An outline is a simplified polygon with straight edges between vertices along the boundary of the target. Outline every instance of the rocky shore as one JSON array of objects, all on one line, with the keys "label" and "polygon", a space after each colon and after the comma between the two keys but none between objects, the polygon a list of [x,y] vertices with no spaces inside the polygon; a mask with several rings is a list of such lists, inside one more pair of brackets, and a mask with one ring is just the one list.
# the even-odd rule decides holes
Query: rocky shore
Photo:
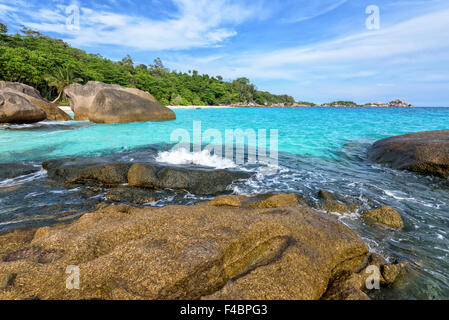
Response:
[{"label": "rocky shore", "polygon": [[[307,207],[295,194],[251,197],[225,196],[193,206],[170,206],[162,208],[137,208],[121,205],[110,206],[100,205],[96,211],[87,213],[75,222],[32,230],[18,230],[0,236],[0,299],[249,299],[368,299],[365,282],[371,273],[366,271],[368,266],[378,266],[381,284],[385,286],[394,282],[405,269],[405,264],[389,264],[379,255],[370,253],[368,248],[358,236],[331,216]],[[80,290],[66,290],[67,266],[77,266],[80,271]]]},{"label": "rocky shore", "polygon": [[341,101],[326,103],[319,106],[321,107],[367,107],[388,108],[410,108],[415,107],[411,104],[398,99],[395,100],[387,103],[383,102],[379,102],[371,103],[371,102],[361,105],[351,101]]},{"label": "rocky shore", "polygon": [[[337,219],[338,215],[358,211],[361,205],[354,200],[322,189],[317,196],[319,203],[312,203],[295,194],[270,194],[250,196],[229,195],[229,185],[238,180],[249,178],[250,174],[231,170],[215,170],[197,167],[181,167],[145,162],[110,161],[107,157],[94,158],[64,159],[43,162],[43,167],[48,173],[48,183],[88,189],[95,193],[104,188],[108,188],[107,201],[98,204],[95,209],[80,216],[76,221],[35,229],[17,230],[0,235],[0,299],[269,299],[370,299],[366,284],[375,266],[379,272],[379,282],[384,287],[388,287],[408,271],[407,263],[389,263],[379,255],[371,252],[362,239]],[[157,190],[169,189],[177,193],[192,193],[205,195],[214,199],[191,205],[172,205],[160,208],[141,205],[157,199]],[[393,208],[383,207],[362,212],[362,216],[368,222],[391,228],[401,229],[404,225],[400,216]],[[77,266],[80,271],[80,290],[67,290],[66,283],[68,266]]]}]

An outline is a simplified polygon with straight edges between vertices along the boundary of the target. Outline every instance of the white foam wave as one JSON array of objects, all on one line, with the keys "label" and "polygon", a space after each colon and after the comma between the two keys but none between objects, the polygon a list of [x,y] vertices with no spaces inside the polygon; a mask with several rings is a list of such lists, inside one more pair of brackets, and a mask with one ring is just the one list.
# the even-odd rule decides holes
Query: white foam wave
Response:
[{"label": "white foam wave", "polygon": [[212,155],[208,150],[204,150],[200,152],[191,152],[184,148],[163,152],[159,152],[156,158],[156,161],[166,163],[178,165],[191,164],[207,167],[218,169],[223,169],[234,168],[238,166],[231,160],[226,158],[220,157],[216,155]]}]

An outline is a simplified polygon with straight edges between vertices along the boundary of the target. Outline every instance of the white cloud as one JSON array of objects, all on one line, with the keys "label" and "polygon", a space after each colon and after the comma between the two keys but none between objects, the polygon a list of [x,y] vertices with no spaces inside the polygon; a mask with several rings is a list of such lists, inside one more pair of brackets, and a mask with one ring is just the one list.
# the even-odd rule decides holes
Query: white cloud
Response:
[{"label": "white cloud", "polygon": [[32,22],[28,21],[21,22],[26,26],[44,32],[54,32],[66,37],[67,41],[76,46],[91,46],[114,45],[144,50],[160,50],[183,49],[216,45],[237,34],[234,27],[254,15],[256,8],[249,5],[244,5],[232,0],[218,0],[214,1],[202,0],[172,0],[178,10],[163,20],[155,20],[140,16],[135,16],[105,11],[99,11],[81,7],[80,28],[79,32],[70,32],[65,25],[66,16],[64,12],[65,7],[59,6],[50,18],[48,10],[41,10],[32,13],[28,12],[28,18],[32,17]]},{"label": "white cloud", "polygon": [[[432,61],[436,59],[449,59],[446,54],[441,54],[445,49],[449,49],[449,18],[449,10],[447,9],[406,21],[391,27],[372,32],[370,31],[335,40],[315,44],[305,47],[297,47],[279,50],[262,52],[248,52],[233,57],[226,67],[219,67],[220,71],[224,76],[231,77],[242,75],[260,79],[294,79],[305,70],[312,71],[320,75],[324,70],[344,70],[351,66],[359,66],[358,72],[360,77],[360,64],[377,68],[378,64],[397,63]],[[372,75],[369,71],[366,76]]]},{"label": "white cloud", "polygon": [[[289,5],[287,1],[287,5],[283,11],[283,17],[282,22],[290,23],[294,23],[303,21],[315,18],[330,12],[345,4],[348,0],[324,0],[320,1],[300,0],[295,0]],[[285,6],[285,1],[283,1]]]}]

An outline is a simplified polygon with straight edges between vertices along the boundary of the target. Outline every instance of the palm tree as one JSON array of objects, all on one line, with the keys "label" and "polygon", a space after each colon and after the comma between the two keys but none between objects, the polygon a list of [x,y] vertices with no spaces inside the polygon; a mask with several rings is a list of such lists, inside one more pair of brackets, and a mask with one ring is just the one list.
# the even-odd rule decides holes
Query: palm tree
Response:
[{"label": "palm tree", "polygon": [[58,96],[52,103],[56,103],[61,97],[65,88],[69,85],[73,83],[78,83],[83,81],[83,79],[75,77],[73,71],[67,67],[64,68],[60,67],[55,70],[54,74],[50,74],[44,75],[44,79],[47,83],[48,86],[57,88]]}]

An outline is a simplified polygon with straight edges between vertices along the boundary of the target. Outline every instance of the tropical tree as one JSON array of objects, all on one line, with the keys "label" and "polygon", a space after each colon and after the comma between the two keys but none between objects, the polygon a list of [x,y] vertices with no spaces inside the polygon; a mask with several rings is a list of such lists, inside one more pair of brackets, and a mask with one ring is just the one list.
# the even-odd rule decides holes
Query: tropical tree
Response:
[{"label": "tropical tree", "polygon": [[56,87],[58,94],[57,98],[52,102],[55,103],[61,98],[64,89],[71,84],[76,83],[80,83],[84,79],[76,77],[71,69],[67,67],[63,68],[57,68],[53,74],[44,75],[44,79],[49,87]]},{"label": "tropical tree", "polygon": [[8,31],[8,29],[6,25],[1,22],[0,23],[0,34],[6,34]]}]

